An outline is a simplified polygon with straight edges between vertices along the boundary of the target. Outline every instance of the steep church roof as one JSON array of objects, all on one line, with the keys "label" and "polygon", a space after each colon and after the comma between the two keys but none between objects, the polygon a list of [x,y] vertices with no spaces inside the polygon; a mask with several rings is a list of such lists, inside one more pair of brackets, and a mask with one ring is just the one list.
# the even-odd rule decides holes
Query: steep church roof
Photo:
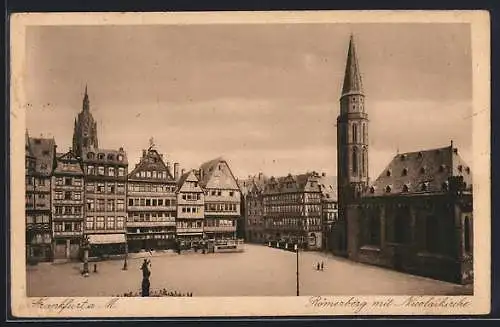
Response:
[{"label": "steep church roof", "polygon": [[447,147],[397,154],[374,182],[368,189],[364,196],[388,196],[398,194],[422,194],[446,192],[450,187],[451,177],[458,177],[463,178],[463,185],[467,189],[472,189],[472,174],[469,166],[467,166],[458,153],[458,149],[451,146]]},{"label": "steep church roof", "polygon": [[326,175],[327,174],[320,176],[319,184],[322,194],[323,195],[325,200],[336,201],[338,200],[337,189],[337,178],[336,176]]},{"label": "steep church roof", "polygon": [[342,96],[350,94],[363,94],[363,88],[361,74],[357,57],[356,52],[354,40],[351,34],[348,51],[345,72],[344,81],[342,91]]}]

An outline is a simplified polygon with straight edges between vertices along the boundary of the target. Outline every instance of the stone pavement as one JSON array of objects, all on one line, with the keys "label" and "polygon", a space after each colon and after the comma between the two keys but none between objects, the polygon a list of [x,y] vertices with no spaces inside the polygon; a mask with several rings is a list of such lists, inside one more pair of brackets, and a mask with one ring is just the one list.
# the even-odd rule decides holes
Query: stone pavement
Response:
[{"label": "stone pavement", "polygon": [[[165,289],[181,292],[191,292],[196,296],[294,296],[296,292],[296,253],[257,245],[246,244],[244,253],[219,253],[213,254],[187,253],[180,255],[168,252],[149,256],[152,264],[151,289]],[[299,257],[300,295],[448,295],[471,294],[471,287],[458,285],[417,276],[409,275],[381,268],[362,264],[318,252],[300,252]],[[80,275],[81,263],[52,264],[46,263],[27,267],[27,284],[28,296],[111,296],[131,291],[139,292],[142,276],[140,269],[143,258],[129,258],[127,271],[122,270],[124,260],[114,260],[97,263],[98,273],[93,273],[93,263],[90,264],[91,275],[86,279]],[[317,271],[314,264],[324,261],[324,271]]]}]

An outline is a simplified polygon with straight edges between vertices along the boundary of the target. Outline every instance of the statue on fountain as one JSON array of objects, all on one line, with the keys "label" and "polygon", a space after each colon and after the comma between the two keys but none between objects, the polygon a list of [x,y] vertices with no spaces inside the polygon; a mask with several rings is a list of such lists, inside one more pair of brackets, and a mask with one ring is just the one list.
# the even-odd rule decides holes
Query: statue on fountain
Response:
[{"label": "statue on fountain", "polygon": [[147,259],[144,259],[144,261],[141,267],[142,273],[143,271],[142,290],[142,297],[147,297],[149,296],[150,288],[150,283],[149,278],[151,274],[150,267],[151,262]]}]

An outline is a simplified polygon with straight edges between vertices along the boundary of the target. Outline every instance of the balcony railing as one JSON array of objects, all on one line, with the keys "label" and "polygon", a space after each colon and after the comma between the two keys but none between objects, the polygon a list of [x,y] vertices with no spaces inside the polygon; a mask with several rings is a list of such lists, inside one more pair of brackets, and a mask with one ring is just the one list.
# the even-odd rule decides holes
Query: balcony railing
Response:
[{"label": "balcony railing", "polygon": [[179,226],[176,230],[177,234],[188,233],[203,233],[204,229],[202,227],[198,228],[179,228]]},{"label": "balcony railing", "polygon": [[236,226],[205,226],[204,229],[205,232],[235,232],[236,230]]},{"label": "balcony railing", "polygon": [[171,205],[169,206],[127,206],[127,210],[130,211],[140,211],[144,212],[153,211],[175,211],[177,210],[177,206],[175,205]]},{"label": "balcony railing", "polygon": [[128,222],[127,220],[126,226],[129,227],[163,227],[176,226],[176,225],[175,221],[157,221],[137,222]]},{"label": "balcony railing", "polygon": [[84,233],[81,231],[55,231],[54,233],[54,237],[67,237],[80,236]]}]

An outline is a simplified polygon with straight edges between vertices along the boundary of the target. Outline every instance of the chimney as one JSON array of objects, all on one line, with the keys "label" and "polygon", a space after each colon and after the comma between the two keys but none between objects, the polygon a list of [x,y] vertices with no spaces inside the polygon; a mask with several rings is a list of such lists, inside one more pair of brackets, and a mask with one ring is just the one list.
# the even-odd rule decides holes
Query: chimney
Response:
[{"label": "chimney", "polygon": [[185,169],[182,169],[181,171],[181,175],[184,175],[185,171]]},{"label": "chimney", "polygon": [[177,180],[179,179],[179,163],[174,163],[174,179]]},{"label": "chimney", "polygon": [[259,181],[263,179],[263,173],[261,172],[259,172],[258,179]]},{"label": "chimney", "polygon": [[203,171],[200,167],[199,171],[199,175],[198,173],[200,181],[202,178],[203,180]]},{"label": "chimney", "polygon": [[171,163],[170,162],[166,162],[167,170],[170,174],[172,173],[171,170]]},{"label": "chimney", "polygon": [[326,173],[324,172],[322,172],[321,176],[324,177],[326,176]]}]

